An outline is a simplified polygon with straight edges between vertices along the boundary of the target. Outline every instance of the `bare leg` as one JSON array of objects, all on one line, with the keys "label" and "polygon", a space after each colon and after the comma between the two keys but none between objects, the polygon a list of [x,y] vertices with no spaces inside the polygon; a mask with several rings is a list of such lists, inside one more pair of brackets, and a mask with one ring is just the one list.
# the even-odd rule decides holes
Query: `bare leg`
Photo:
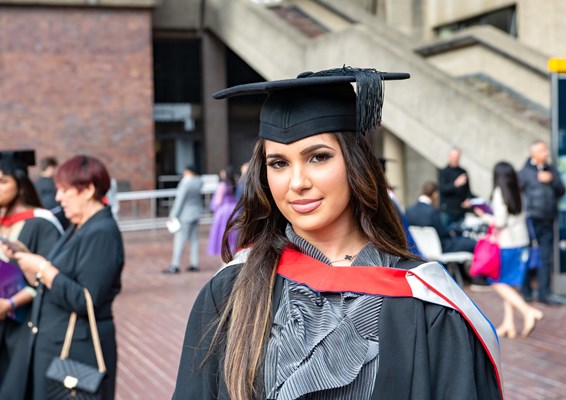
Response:
[{"label": "bare leg", "polygon": [[510,302],[509,302],[503,298],[504,315],[502,321],[500,325],[497,329],[497,333],[499,337],[503,337],[516,338],[516,330],[514,322],[513,307]]},{"label": "bare leg", "polygon": [[[497,293],[501,296],[506,303],[515,308],[522,314],[524,325],[522,333],[523,336],[528,336],[534,328],[536,321],[543,318],[543,314],[541,310],[535,308],[528,304],[514,288],[506,284],[500,283],[496,283],[492,285]],[[507,317],[508,312],[504,303],[505,311],[503,325],[510,327],[515,325],[506,325],[508,316]],[[513,312],[511,308],[510,314],[511,322]]]}]

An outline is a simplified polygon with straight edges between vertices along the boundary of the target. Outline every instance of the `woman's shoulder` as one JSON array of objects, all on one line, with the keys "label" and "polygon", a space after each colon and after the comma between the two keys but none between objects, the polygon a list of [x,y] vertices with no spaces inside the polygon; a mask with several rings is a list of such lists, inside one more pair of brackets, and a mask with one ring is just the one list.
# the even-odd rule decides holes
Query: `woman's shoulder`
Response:
[{"label": "woman's shoulder", "polygon": [[493,189],[490,200],[492,205],[493,205],[496,203],[503,202],[503,196],[502,191],[500,186],[495,186]]},{"label": "woman's shoulder", "polygon": [[212,290],[215,291],[219,289],[226,289],[232,286],[234,281],[240,273],[243,263],[229,263],[228,265],[222,266],[210,280],[209,283]]},{"label": "woman's shoulder", "polygon": [[118,232],[119,234],[119,229],[115,219],[112,215],[110,207],[107,206],[94,215],[87,221],[85,223],[81,229],[84,233],[89,233],[102,231],[107,233],[114,232]]},{"label": "woman's shoulder", "polygon": [[400,259],[395,265],[395,268],[403,269],[407,270],[415,268],[425,263],[426,263],[426,261],[419,259],[414,259],[402,258],[404,259]]},{"label": "woman's shoulder", "polygon": [[236,278],[241,270],[242,264],[233,264],[235,265],[223,266],[201,289],[199,295],[195,304],[200,304],[201,308],[205,304],[212,305],[213,303],[217,311],[220,310],[232,291]]},{"label": "woman's shoulder", "polygon": [[224,295],[230,292],[235,281],[241,270],[243,265],[247,259],[249,253],[249,249],[244,249],[237,252],[232,260],[232,261],[221,267],[205,286],[203,290],[210,290],[215,294],[219,293]]},{"label": "woman's shoulder", "polygon": [[61,234],[63,233],[63,229],[61,225],[54,215],[48,210],[42,209],[34,209],[33,216],[30,218],[25,220],[24,224],[23,229],[28,230],[34,230],[40,231],[44,233],[53,231],[54,233]]},{"label": "woman's shoulder", "polygon": [[23,226],[18,234],[17,239],[26,245],[32,252],[44,255],[49,252],[51,248],[63,234],[62,228],[43,218],[34,217],[25,221]]}]

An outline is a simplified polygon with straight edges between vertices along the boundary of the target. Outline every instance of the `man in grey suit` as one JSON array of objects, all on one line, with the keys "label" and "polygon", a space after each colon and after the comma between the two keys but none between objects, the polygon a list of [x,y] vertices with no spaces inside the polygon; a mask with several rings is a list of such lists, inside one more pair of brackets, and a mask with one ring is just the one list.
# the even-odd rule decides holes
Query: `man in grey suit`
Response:
[{"label": "man in grey suit", "polygon": [[180,222],[180,227],[174,234],[173,254],[171,264],[163,273],[174,274],[180,272],[180,265],[182,258],[184,245],[187,240],[190,242],[190,256],[191,262],[187,269],[189,271],[199,271],[199,238],[198,231],[199,219],[203,210],[201,194],[202,181],[192,166],[187,166],[183,173],[183,177],[177,187],[177,191],[173,206],[170,212],[169,218],[170,222],[176,219]]}]

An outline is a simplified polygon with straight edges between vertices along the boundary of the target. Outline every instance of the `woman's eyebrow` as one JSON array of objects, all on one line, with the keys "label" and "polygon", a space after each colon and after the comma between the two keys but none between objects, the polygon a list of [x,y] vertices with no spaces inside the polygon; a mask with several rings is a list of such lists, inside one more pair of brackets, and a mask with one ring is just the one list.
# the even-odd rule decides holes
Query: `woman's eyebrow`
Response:
[{"label": "woman's eyebrow", "polygon": [[[324,148],[332,150],[334,150],[333,148],[327,145],[323,144],[316,144],[303,149],[300,153],[300,155],[305,155],[315,151],[319,149]],[[266,158],[284,158],[284,155],[277,153],[273,153],[269,154],[266,154]]]},{"label": "woman's eyebrow", "polygon": [[322,148],[331,149],[329,150],[334,150],[333,148],[327,145],[323,144],[318,144],[307,147],[300,152],[301,156],[302,155],[308,154]]}]

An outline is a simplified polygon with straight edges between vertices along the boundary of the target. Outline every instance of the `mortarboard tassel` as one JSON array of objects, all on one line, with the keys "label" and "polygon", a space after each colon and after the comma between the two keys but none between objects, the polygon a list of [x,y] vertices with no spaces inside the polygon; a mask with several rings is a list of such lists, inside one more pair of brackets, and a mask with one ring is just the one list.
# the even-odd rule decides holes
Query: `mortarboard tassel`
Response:
[{"label": "mortarboard tassel", "polygon": [[331,69],[309,74],[303,74],[299,77],[334,76],[351,76],[355,77],[357,98],[356,105],[356,119],[358,132],[363,134],[379,126],[381,122],[383,99],[383,92],[382,77],[380,72],[374,69],[366,68],[355,68],[344,66],[343,68]]}]

